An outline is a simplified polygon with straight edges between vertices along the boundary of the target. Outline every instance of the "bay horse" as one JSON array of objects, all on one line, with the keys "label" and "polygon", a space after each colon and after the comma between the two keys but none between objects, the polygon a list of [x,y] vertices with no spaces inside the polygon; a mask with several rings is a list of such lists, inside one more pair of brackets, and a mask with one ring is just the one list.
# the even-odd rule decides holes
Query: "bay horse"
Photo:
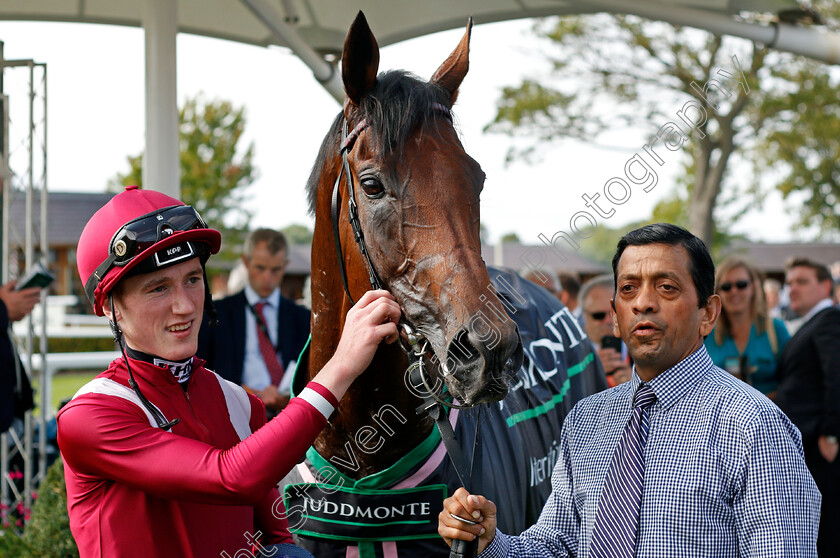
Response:
[{"label": "bay horse", "polygon": [[[318,556],[398,556],[448,555],[448,550],[435,532],[442,499],[462,483],[442,447],[433,419],[418,410],[425,398],[407,379],[412,346],[427,371],[429,386],[455,407],[448,416],[468,454],[480,422],[485,465],[480,480],[487,496],[501,498],[508,520],[500,525],[517,532],[534,521],[551,487],[548,480],[562,418],[575,400],[604,386],[591,384],[600,366],[574,317],[553,296],[517,276],[488,268],[482,259],[479,231],[479,198],[485,176],[479,164],[464,151],[450,113],[469,65],[470,22],[460,43],[427,82],[400,70],[378,74],[379,48],[361,11],[347,34],[340,63],[347,99],[323,141],[307,185],[310,208],[316,218],[312,249],[312,315],[310,351],[299,360],[295,387],[313,377],[335,353],[347,312],[366,290],[380,286],[390,291],[402,308],[402,342],[381,346],[367,370],[351,385],[330,422],[307,453],[307,462],[285,479],[286,506],[297,542]],[[509,498],[496,493],[507,486],[516,492]],[[488,409],[483,417],[474,407]],[[300,523],[291,516],[300,511]]]}]

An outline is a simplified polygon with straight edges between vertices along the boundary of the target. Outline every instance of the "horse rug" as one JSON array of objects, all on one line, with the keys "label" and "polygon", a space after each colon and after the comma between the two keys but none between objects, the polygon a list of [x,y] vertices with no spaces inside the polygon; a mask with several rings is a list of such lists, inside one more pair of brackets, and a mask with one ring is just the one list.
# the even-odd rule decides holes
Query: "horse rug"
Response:
[{"label": "horse rug", "polygon": [[[506,533],[519,533],[535,522],[551,490],[550,476],[557,457],[562,420],[578,400],[607,387],[604,372],[577,318],[549,292],[505,269],[488,268],[495,291],[518,327],[524,350],[524,363],[513,379],[507,397],[500,402],[465,410],[450,409],[448,417],[459,443],[469,458],[476,435],[476,423],[480,421],[480,454],[474,455],[473,485],[470,489],[494,501],[499,511],[498,527]],[[436,427],[425,441],[388,469],[358,480],[345,476],[311,447],[305,459],[281,483],[290,526],[297,544],[319,558],[425,558],[449,555],[449,550],[436,531],[443,500],[462,484],[447,454]],[[303,374],[297,374],[296,386],[306,382]]]}]

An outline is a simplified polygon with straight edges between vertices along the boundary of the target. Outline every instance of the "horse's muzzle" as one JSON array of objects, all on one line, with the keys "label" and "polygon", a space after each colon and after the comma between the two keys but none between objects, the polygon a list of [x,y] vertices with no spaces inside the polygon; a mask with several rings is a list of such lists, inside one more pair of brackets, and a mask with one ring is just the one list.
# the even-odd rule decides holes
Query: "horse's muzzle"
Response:
[{"label": "horse's muzzle", "polygon": [[483,339],[465,327],[458,331],[449,343],[445,373],[445,381],[451,393],[463,404],[470,405],[500,401],[506,396],[511,377],[520,369],[523,359],[523,350],[517,328],[513,326],[498,335]]}]

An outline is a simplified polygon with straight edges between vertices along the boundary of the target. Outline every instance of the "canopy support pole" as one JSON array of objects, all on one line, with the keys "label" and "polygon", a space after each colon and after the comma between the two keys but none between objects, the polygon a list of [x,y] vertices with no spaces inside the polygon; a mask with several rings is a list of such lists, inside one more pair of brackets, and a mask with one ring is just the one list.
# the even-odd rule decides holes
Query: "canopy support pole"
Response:
[{"label": "canopy support pole", "polygon": [[771,48],[804,56],[829,64],[840,64],[840,36],[836,33],[777,22],[770,25],[759,25],[736,20],[729,16],[719,15],[708,11],[644,0],[636,0],[629,2],[622,0],[590,0],[589,4],[601,7],[612,12],[631,14],[655,20],[665,21],[672,24],[703,29],[716,34],[729,35],[748,39],[766,45]]},{"label": "canopy support pole", "polygon": [[144,0],[143,24],[145,32],[145,116],[146,128],[142,175],[144,188],[158,191],[180,199],[179,117],[177,108],[176,67],[177,0]]},{"label": "canopy support pole", "polygon": [[282,17],[264,0],[242,0],[243,4],[249,8],[254,14],[272,33],[275,37],[283,41],[313,72],[315,78],[336,100],[339,104],[343,104],[345,94],[342,82],[335,67],[325,60],[301,38],[293,28],[283,21]]}]

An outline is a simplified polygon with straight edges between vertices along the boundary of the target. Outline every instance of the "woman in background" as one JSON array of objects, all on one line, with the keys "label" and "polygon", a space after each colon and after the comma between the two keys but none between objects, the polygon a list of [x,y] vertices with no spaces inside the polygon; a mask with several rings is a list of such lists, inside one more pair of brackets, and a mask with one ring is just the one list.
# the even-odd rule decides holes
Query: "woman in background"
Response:
[{"label": "woman in background", "polygon": [[761,274],[754,266],[742,258],[730,257],[719,265],[716,272],[715,292],[722,298],[722,310],[716,326],[706,339],[705,344],[713,362],[772,398],[776,388],[775,372],[778,356],[790,337],[783,321],[769,317],[763,292]]}]

